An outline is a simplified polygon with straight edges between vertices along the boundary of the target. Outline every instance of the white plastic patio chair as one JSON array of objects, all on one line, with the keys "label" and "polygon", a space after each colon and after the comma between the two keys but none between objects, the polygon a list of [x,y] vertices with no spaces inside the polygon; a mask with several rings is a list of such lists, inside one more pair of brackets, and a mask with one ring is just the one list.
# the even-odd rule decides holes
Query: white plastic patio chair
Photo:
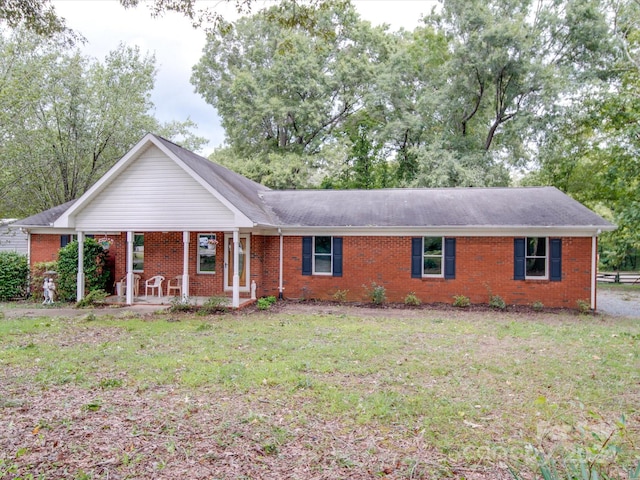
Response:
[{"label": "white plastic patio chair", "polygon": [[145,296],[149,296],[149,290],[151,290],[152,296],[154,291],[156,288],[158,292],[158,297],[163,297],[162,283],[166,277],[159,275],[157,275],[152,277],[145,281]]},{"label": "white plastic patio chair", "polygon": [[176,292],[178,296],[182,296],[182,282],[183,276],[178,274],[175,278],[167,280],[167,295],[170,296],[172,295],[172,291]]}]

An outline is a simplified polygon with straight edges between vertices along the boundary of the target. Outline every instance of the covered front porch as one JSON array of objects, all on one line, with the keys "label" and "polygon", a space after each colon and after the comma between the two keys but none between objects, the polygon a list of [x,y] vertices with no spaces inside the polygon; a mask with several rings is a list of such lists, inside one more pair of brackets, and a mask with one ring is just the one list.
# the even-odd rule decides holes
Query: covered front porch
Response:
[{"label": "covered front porch", "polygon": [[[262,208],[260,193],[268,189],[157,136],[148,134],[135,146],[94,185],[54,221],[53,228],[76,232],[79,245],[77,299],[82,299],[85,293],[82,252],[86,235],[99,233],[114,237],[115,277],[111,280],[124,286],[125,303],[129,305],[153,294],[161,298],[177,293],[186,301],[192,297],[231,296],[232,307],[239,308],[241,296],[251,297],[251,233],[266,227],[273,230],[270,217]],[[149,280],[157,277],[156,291],[147,291]],[[167,282],[178,277],[180,282],[169,290]]]},{"label": "covered front porch", "polygon": [[[231,231],[184,232],[127,232],[98,235],[93,234],[94,238],[108,250],[112,273],[112,294],[109,303],[167,305],[178,301],[202,305],[210,297],[227,298],[231,308],[239,308],[256,296],[256,281],[251,279],[251,234],[235,229]],[[86,234],[78,232],[78,259],[77,300],[83,299],[85,291],[85,279],[82,273],[85,260],[83,256]]]}]

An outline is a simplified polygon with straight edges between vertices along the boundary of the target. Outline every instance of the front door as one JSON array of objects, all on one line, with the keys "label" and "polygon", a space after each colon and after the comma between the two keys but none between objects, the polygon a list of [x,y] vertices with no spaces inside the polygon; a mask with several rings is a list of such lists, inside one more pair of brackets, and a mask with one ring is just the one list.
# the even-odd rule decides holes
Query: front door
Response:
[{"label": "front door", "polygon": [[[249,252],[250,244],[249,239],[249,235],[239,235],[239,263],[238,267],[240,291],[249,291],[249,261],[250,257]],[[224,244],[225,257],[224,261],[225,271],[225,279],[224,290],[231,291],[233,286],[234,260],[234,246],[232,234],[225,234],[224,240]]]}]

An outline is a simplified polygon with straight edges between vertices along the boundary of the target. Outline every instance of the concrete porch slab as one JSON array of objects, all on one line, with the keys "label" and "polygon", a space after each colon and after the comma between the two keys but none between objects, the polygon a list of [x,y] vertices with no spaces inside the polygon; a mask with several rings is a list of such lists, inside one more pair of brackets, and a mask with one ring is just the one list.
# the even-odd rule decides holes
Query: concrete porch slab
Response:
[{"label": "concrete porch slab", "polygon": [[[170,306],[177,297],[173,296],[162,296],[162,297],[148,295],[150,296],[144,296],[134,297],[133,301],[133,305],[145,305],[166,306]],[[126,305],[124,296],[111,295],[105,299],[105,302],[109,304],[117,304]],[[198,306],[202,306],[210,297],[189,297],[189,303]],[[249,298],[240,298],[240,304],[238,309],[243,309],[256,301]],[[226,306],[231,309],[232,297],[222,297],[226,302]]]}]

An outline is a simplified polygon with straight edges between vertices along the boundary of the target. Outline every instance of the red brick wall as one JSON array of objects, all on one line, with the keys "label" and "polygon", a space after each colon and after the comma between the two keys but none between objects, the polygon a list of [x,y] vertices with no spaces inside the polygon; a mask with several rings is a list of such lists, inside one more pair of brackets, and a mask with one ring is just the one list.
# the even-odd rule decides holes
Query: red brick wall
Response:
[{"label": "red brick wall", "polygon": [[[141,275],[140,288],[140,295],[144,295],[144,281],[156,275],[164,276],[163,290],[166,295],[168,280],[183,273],[183,232],[144,232],[144,271],[137,274]],[[224,264],[224,237],[223,232],[200,232],[203,233],[215,233],[218,243],[216,251],[216,273],[197,273],[198,263],[197,247],[198,249],[198,233],[191,231],[189,249],[189,275],[190,279],[189,290],[189,296],[211,296],[223,294]],[[124,233],[119,240],[118,251],[116,263],[116,279],[120,279],[126,275],[126,237]]]},{"label": "red brick wall", "polygon": [[[145,260],[143,273],[141,271],[140,295],[144,295],[144,281],[155,275],[163,275],[167,280],[183,273],[183,247],[182,232],[146,232],[144,243]],[[218,242],[216,261],[216,273],[211,273],[197,274],[197,233],[193,232],[190,237],[190,255],[189,260],[190,296],[207,296],[220,295],[224,294],[223,285],[224,262],[223,251],[224,237],[223,232],[201,232],[205,233],[216,233]],[[46,234],[31,234],[31,252],[30,261],[31,265],[38,262],[56,260],[60,246],[60,235]],[[108,286],[111,292],[115,291],[114,283],[126,276],[126,233],[116,235],[110,234],[106,236],[114,240],[108,252],[114,269],[112,284]],[[166,280],[163,284],[163,291],[166,292]]]},{"label": "red brick wall", "polygon": [[32,267],[35,263],[55,261],[57,260],[58,252],[60,248],[60,235],[35,234],[31,234],[30,249],[30,266]]},{"label": "red brick wall", "polygon": [[[284,298],[307,298],[330,299],[337,290],[348,290],[347,299],[351,301],[367,300],[366,289],[374,282],[385,287],[388,300],[401,303],[409,292],[413,292],[425,303],[452,303],[454,295],[467,295],[473,303],[488,303],[489,295],[499,295],[509,304],[529,304],[539,301],[548,307],[564,307],[575,308],[577,300],[589,301],[591,280],[591,238],[562,238],[562,281],[535,280],[513,281],[513,237],[459,237],[456,241],[456,278],[452,280],[437,278],[411,279],[411,237],[343,237],[343,277],[302,276],[302,237],[283,237],[284,253]],[[139,293],[144,294],[144,280],[156,275],[163,275],[168,279],[182,273],[183,245],[181,232],[146,232],[145,237],[145,261]],[[257,296],[278,295],[279,269],[279,236],[252,235],[251,240],[251,255],[250,278],[257,282]],[[217,234],[216,274],[197,274],[197,233],[193,232],[190,238],[190,254],[189,267],[191,296],[224,295],[224,232],[201,232]],[[35,235],[31,237],[31,263],[55,260],[60,243],[59,235]],[[126,235],[108,235],[115,240],[109,252],[114,259],[116,281],[122,278],[126,271]]]},{"label": "red brick wall", "polygon": [[[411,279],[411,237],[343,237],[343,277],[317,276],[302,276],[301,271],[302,237],[285,237],[284,280],[284,293],[286,298],[309,298],[330,299],[337,290],[348,290],[347,298],[351,301],[367,300],[366,289],[374,282],[385,287],[388,300],[401,303],[409,292],[414,292],[425,303],[452,303],[454,295],[467,295],[473,303],[488,303],[489,295],[499,295],[509,304],[530,304],[540,300],[545,306],[576,308],[577,300],[590,300],[591,238],[562,238],[562,282],[553,282],[546,280],[513,280],[514,244],[513,237],[461,237],[456,239],[456,279],[450,280],[439,278]],[[277,294],[277,283],[264,282],[262,294]],[[277,237],[271,237],[270,241],[277,244]],[[272,254],[277,263],[277,249]],[[277,274],[277,268],[270,267]]]}]

